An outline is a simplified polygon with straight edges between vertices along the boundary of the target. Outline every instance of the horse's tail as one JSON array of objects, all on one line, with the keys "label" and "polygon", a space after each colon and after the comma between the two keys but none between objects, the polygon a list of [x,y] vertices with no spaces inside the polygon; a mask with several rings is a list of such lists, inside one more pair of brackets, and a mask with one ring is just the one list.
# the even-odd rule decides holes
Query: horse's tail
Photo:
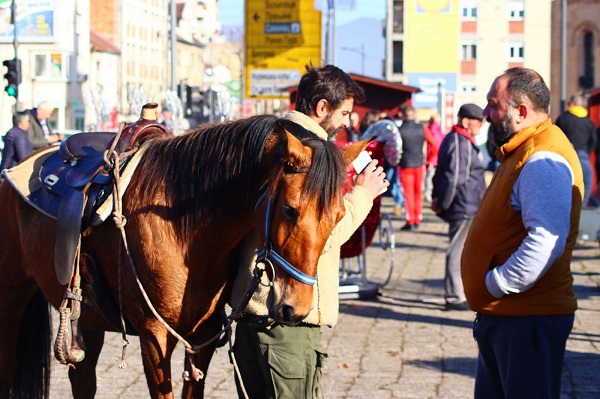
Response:
[{"label": "horse's tail", "polygon": [[18,332],[16,353],[17,359],[17,369],[13,385],[11,389],[10,398],[39,399],[49,399],[50,373],[51,323],[48,303],[38,288],[27,305],[22,317]]}]

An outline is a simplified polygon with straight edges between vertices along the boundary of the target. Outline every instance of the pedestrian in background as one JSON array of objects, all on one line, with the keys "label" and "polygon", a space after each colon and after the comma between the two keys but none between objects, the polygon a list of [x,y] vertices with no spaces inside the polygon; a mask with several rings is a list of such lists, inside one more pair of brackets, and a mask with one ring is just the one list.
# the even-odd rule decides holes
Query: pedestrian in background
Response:
[{"label": "pedestrian in background", "polygon": [[350,113],[350,124],[346,130],[347,130],[347,140],[348,142],[352,142],[357,141],[360,134],[360,118],[358,113],[354,111]]},{"label": "pedestrian in background", "polygon": [[555,124],[564,132],[576,151],[580,161],[583,174],[584,186],[583,207],[588,206],[588,202],[590,197],[593,181],[593,175],[592,166],[590,160],[590,154],[596,149],[597,139],[594,124],[588,116],[588,112],[585,106],[585,101],[582,95],[575,95],[570,98],[567,110],[560,115]]},{"label": "pedestrian in background", "polygon": [[424,199],[427,203],[432,201],[432,179],[435,173],[438,161],[438,154],[431,157],[431,153],[437,152],[435,148],[439,148],[444,138],[444,134],[439,123],[439,114],[436,112],[430,116],[427,126],[435,142],[435,146],[431,145],[428,141],[427,146],[427,157],[432,159],[430,164],[426,169],[426,173],[424,181]]},{"label": "pedestrian in background", "polygon": [[[403,151],[402,158],[400,162],[400,180],[405,198],[406,218],[406,223],[400,230],[408,231],[418,229],[422,219],[423,195],[422,190],[425,164],[431,164],[433,158],[437,153],[438,148],[429,130],[421,124],[416,122],[416,112],[415,108],[409,105],[404,105],[401,110],[404,119],[402,124],[399,129],[403,146]],[[426,138],[435,150],[428,154],[428,158],[425,159],[423,148]]]},{"label": "pedestrian in background", "polygon": [[30,117],[30,125],[28,131],[28,136],[34,150],[40,149],[61,141],[64,139],[64,135],[60,133],[54,133],[49,123],[49,119],[53,111],[53,107],[48,102],[44,101],[39,104],[38,107],[26,111]]},{"label": "pedestrian in background", "polygon": [[466,300],[461,275],[460,263],[464,244],[471,222],[477,210],[486,187],[484,175],[485,170],[482,164],[482,157],[474,139],[480,132],[483,121],[482,109],[475,104],[465,104],[459,108],[456,124],[444,139],[441,144],[438,156],[438,163],[433,180],[432,199],[431,208],[437,215],[449,224],[448,234],[449,244],[446,254],[446,264],[444,281],[445,295],[445,310],[470,310]]},{"label": "pedestrian in background", "polygon": [[581,166],[577,154],[562,131],[549,118],[550,91],[541,76],[531,69],[518,67],[509,69],[494,81],[487,95],[487,105],[482,113],[494,127],[493,140],[498,147],[497,154],[500,163],[472,222],[463,251],[461,266],[466,297],[471,309],[478,313],[472,331],[479,348],[475,386],[475,398],[560,398],[561,375],[567,339],[572,329],[577,302],[573,289],[573,278],[570,268],[572,253],[576,243],[584,188]]},{"label": "pedestrian in background", "polygon": [[11,168],[19,163],[23,159],[33,151],[33,146],[29,140],[27,131],[30,125],[30,121],[28,113],[24,111],[20,111],[15,113],[13,117],[13,126],[6,134],[3,139],[4,143],[4,147],[2,151],[2,160],[0,166],[0,171]]},{"label": "pedestrian in background", "polygon": [[402,142],[399,131],[395,123],[390,119],[381,117],[381,113],[375,109],[368,110],[363,119],[360,140],[370,137],[377,136],[377,141],[384,143],[384,168],[386,176],[390,183],[389,192],[394,201],[393,213],[397,216],[401,216],[404,203],[404,196],[402,192],[399,175],[399,164],[402,154]]}]

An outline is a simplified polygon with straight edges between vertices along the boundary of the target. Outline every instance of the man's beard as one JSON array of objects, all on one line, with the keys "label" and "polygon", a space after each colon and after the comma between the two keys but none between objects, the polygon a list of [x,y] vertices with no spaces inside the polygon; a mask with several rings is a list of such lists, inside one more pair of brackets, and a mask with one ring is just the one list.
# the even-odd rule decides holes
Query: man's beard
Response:
[{"label": "man's beard", "polygon": [[343,126],[335,127],[331,122],[332,117],[331,114],[328,114],[319,125],[325,130],[327,134],[329,139],[335,138],[335,136],[343,130]]},{"label": "man's beard", "polygon": [[512,117],[510,114],[506,114],[501,121],[501,126],[499,127],[495,125],[490,121],[490,125],[488,134],[488,138],[496,147],[500,147],[507,142],[515,133],[511,127],[510,124]]}]

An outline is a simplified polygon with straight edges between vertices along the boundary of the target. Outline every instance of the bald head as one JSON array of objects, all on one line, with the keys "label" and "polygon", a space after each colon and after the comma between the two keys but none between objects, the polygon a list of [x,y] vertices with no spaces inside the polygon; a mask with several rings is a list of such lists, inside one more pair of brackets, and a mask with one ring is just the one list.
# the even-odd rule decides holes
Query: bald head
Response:
[{"label": "bald head", "polygon": [[37,110],[37,115],[38,119],[42,120],[47,119],[51,116],[53,109],[52,104],[51,106],[49,102],[43,101],[38,105]]}]

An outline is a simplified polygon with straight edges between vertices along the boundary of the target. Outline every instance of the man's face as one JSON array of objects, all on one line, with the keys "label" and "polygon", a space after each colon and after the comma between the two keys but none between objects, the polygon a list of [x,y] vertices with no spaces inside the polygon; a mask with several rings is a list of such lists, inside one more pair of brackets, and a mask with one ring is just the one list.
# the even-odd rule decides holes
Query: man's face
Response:
[{"label": "man's face", "polygon": [[494,81],[487,95],[487,104],[483,111],[483,114],[491,125],[492,132],[489,137],[495,145],[499,147],[508,141],[516,131],[516,125],[513,123],[515,108],[509,105],[510,101],[507,91],[507,78],[502,76]]},{"label": "man's face", "polygon": [[44,108],[38,108],[37,115],[38,119],[41,120],[47,119],[51,116],[53,108],[48,108],[42,107]]},{"label": "man's face", "polygon": [[30,122],[29,118],[24,118],[20,123],[18,126],[22,129],[24,130],[28,130],[29,126],[30,126]]},{"label": "man's face", "polygon": [[329,138],[333,138],[346,127],[350,126],[350,115],[352,111],[354,100],[353,98],[348,98],[342,102],[341,106],[335,110],[328,112],[324,119],[320,122],[320,126],[327,132]]},{"label": "man's face", "polygon": [[474,137],[478,135],[483,124],[483,121],[478,119],[469,119],[471,118],[467,119],[467,126],[466,128],[469,133],[470,134]]}]

